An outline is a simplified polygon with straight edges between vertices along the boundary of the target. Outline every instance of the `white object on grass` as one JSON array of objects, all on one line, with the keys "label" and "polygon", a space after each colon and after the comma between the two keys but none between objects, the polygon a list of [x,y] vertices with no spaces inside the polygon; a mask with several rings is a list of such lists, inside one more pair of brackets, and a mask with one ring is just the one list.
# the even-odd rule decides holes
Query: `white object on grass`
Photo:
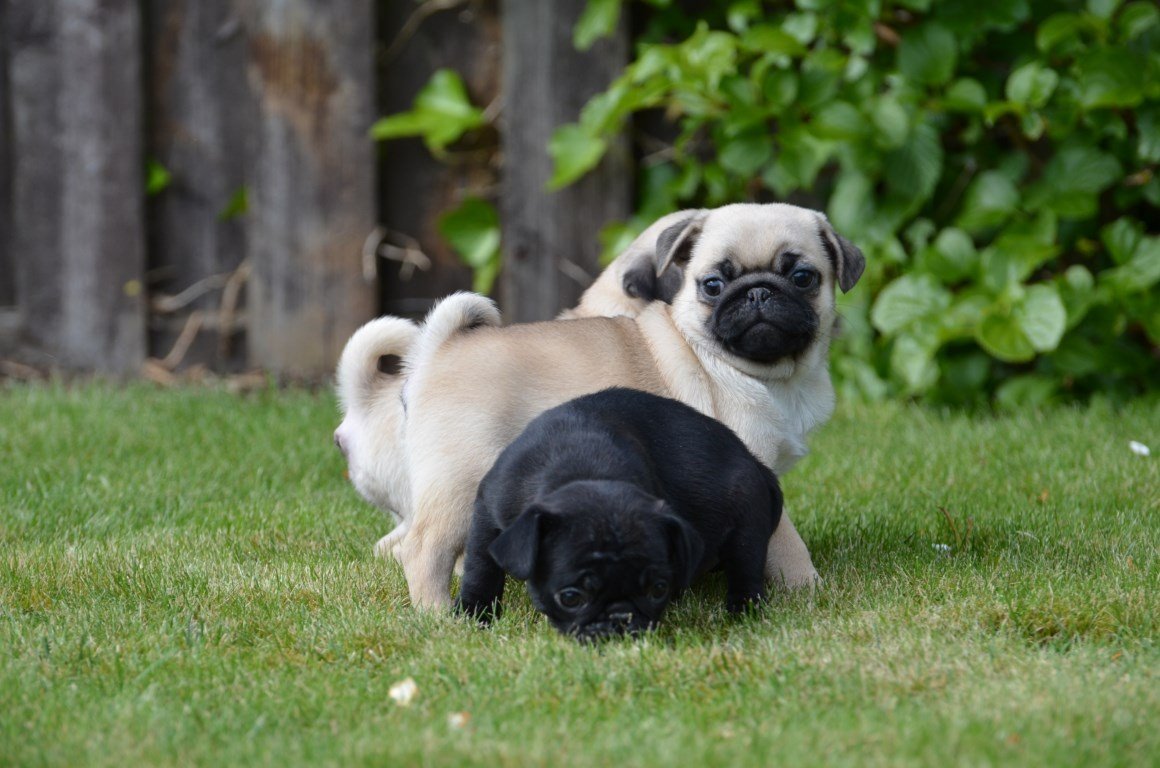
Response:
[{"label": "white object on grass", "polygon": [[392,685],[389,690],[389,695],[399,706],[408,706],[418,692],[418,688],[416,682],[409,677]]},{"label": "white object on grass", "polygon": [[1134,440],[1129,441],[1129,446],[1132,452],[1140,456],[1150,456],[1150,448],[1146,445]]}]

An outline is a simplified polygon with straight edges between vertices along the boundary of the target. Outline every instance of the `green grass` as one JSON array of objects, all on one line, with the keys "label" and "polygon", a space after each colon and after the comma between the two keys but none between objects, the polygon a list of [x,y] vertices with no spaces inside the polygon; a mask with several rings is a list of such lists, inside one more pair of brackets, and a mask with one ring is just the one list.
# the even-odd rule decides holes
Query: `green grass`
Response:
[{"label": "green grass", "polygon": [[[1120,410],[1098,407],[1007,417],[970,417],[901,406],[847,407],[813,441],[814,452],[784,482],[788,506],[827,583],[814,598],[778,596],[758,614],[731,620],[721,608],[722,584],[713,578],[684,598],[652,637],[591,648],[558,636],[515,589],[504,618],[491,631],[409,610],[399,566],[372,559],[371,546],[387,525],[348,488],[330,437],[337,415],[330,395],[272,391],[239,398],[223,392],[95,385],[0,387],[0,764],[11,765],[785,765],[1155,765],[1160,751],[1160,600],[1160,462],[1131,453],[1130,438],[1160,449],[1160,408],[1142,403]],[[390,685],[413,676],[420,692],[408,708],[390,700]],[[466,728],[448,722],[457,711],[471,714]]]}]

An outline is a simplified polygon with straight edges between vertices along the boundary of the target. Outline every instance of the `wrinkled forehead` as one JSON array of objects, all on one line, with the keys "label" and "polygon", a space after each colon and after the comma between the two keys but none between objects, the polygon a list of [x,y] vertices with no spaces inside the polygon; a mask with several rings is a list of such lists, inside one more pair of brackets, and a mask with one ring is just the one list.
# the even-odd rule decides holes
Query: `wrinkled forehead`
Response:
[{"label": "wrinkled forehead", "polygon": [[693,260],[702,264],[706,260],[715,261],[723,257],[730,257],[748,262],[770,260],[787,251],[824,260],[825,254],[821,231],[822,220],[816,212],[790,205],[770,204],[728,206],[713,212],[705,221],[701,235],[693,251]]}]

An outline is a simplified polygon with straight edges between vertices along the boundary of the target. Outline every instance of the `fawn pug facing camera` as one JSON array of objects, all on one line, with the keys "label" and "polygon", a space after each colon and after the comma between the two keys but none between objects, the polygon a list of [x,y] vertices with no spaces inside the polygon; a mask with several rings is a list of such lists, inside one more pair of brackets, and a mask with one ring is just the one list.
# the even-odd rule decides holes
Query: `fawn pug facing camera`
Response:
[{"label": "fawn pug facing camera", "polygon": [[458,608],[485,621],[498,611],[506,573],[526,582],[534,604],[561,632],[585,640],[646,630],[656,626],[667,606],[708,566],[721,565],[727,580],[726,608],[733,613],[764,597],[766,546],[781,514],[782,498],[776,478],[725,425],[677,401],[629,389],[609,389],[573,400],[540,414],[502,454],[480,484],[469,534]]},{"label": "fawn pug facing camera", "polygon": [[[835,289],[850,290],[865,268],[861,251],[835,233],[823,214],[784,204],[739,204],[689,214],[660,233],[656,246],[657,274],[663,277],[673,266],[684,268],[684,279],[671,304],[651,302],[637,316],[553,321],[498,328],[488,320],[496,311],[489,299],[471,294],[454,294],[434,308],[413,347],[403,395],[408,407],[405,430],[413,519],[398,549],[414,605],[447,607],[453,562],[465,546],[477,486],[497,457],[537,414],[576,397],[612,387],[629,387],[676,399],[730,426],[760,461],[780,476],[806,453],[806,435],[833,413],[834,396],[828,370],[828,349],[835,318]],[[768,544],[766,576],[792,587],[810,585],[818,578],[806,547],[785,515]]]}]

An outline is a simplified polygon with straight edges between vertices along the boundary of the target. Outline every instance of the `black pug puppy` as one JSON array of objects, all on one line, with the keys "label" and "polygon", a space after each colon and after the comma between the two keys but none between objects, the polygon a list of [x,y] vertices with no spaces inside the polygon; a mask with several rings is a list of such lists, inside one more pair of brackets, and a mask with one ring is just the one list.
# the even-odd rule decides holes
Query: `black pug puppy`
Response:
[{"label": "black pug puppy", "polygon": [[502,454],[480,484],[467,545],[458,609],[485,622],[499,609],[506,573],[527,582],[533,602],[561,632],[586,640],[641,631],[655,626],[669,603],[700,573],[719,563],[727,579],[727,609],[734,613],[765,596],[764,567],[768,542],[779,520],[783,501],[778,481],[727,426],[677,401],[630,389],[613,388],[576,399],[540,414]]}]

